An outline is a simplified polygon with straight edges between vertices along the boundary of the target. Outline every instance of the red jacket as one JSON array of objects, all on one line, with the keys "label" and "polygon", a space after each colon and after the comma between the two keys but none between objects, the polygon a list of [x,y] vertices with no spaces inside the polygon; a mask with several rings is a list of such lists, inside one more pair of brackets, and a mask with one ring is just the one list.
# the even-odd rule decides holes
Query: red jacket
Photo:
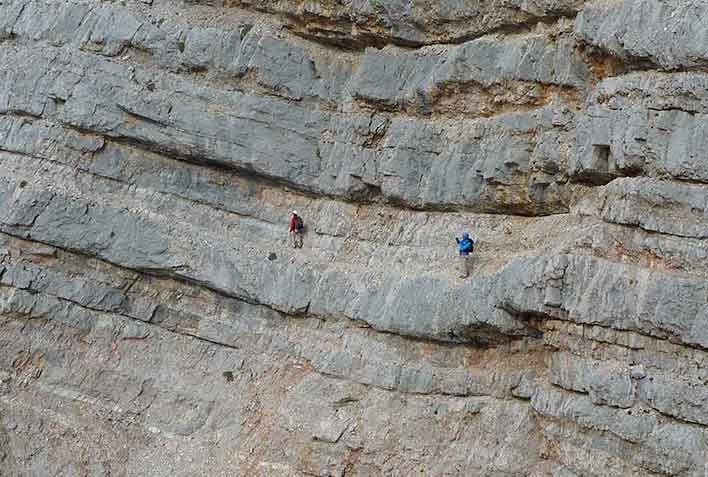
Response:
[{"label": "red jacket", "polygon": [[297,218],[297,216],[293,214],[291,217],[290,226],[289,231],[292,232],[296,230]]}]

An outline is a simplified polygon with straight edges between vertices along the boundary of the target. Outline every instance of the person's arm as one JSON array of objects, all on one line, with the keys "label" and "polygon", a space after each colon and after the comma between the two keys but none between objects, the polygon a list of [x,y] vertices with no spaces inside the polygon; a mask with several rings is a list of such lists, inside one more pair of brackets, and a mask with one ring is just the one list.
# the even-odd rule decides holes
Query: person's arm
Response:
[{"label": "person's arm", "polygon": [[455,238],[457,244],[461,243],[460,242],[460,239],[456,237]]}]

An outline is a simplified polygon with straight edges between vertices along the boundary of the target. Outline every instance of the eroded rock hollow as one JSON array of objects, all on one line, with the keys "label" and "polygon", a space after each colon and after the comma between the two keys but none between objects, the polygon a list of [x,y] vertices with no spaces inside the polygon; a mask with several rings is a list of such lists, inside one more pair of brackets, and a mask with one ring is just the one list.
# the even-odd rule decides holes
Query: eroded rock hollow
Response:
[{"label": "eroded rock hollow", "polygon": [[[0,0],[0,476],[132,476],[705,476],[708,445],[708,6],[704,0],[140,0]],[[458,279],[455,237],[467,230],[478,240],[470,279]],[[308,227],[302,250],[287,246],[289,211],[299,209]]]}]

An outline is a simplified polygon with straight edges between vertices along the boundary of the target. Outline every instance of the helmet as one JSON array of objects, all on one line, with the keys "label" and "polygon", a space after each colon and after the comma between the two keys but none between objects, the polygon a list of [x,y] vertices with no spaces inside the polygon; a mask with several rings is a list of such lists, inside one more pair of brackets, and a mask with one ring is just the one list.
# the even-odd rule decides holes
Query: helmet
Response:
[{"label": "helmet", "polygon": [[294,215],[298,215],[298,214],[297,210],[293,210],[292,212]]}]

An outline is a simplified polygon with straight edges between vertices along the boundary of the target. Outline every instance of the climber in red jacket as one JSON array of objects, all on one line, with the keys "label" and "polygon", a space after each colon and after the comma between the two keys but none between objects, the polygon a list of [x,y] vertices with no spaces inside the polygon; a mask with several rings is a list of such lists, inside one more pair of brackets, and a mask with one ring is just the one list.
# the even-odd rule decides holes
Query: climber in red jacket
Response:
[{"label": "climber in red jacket", "polygon": [[289,230],[289,234],[293,248],[302,248],[303,242],[304,228],[304,224],[302,218],[298,214],[296,210],[293,210],[290,222]]}]

